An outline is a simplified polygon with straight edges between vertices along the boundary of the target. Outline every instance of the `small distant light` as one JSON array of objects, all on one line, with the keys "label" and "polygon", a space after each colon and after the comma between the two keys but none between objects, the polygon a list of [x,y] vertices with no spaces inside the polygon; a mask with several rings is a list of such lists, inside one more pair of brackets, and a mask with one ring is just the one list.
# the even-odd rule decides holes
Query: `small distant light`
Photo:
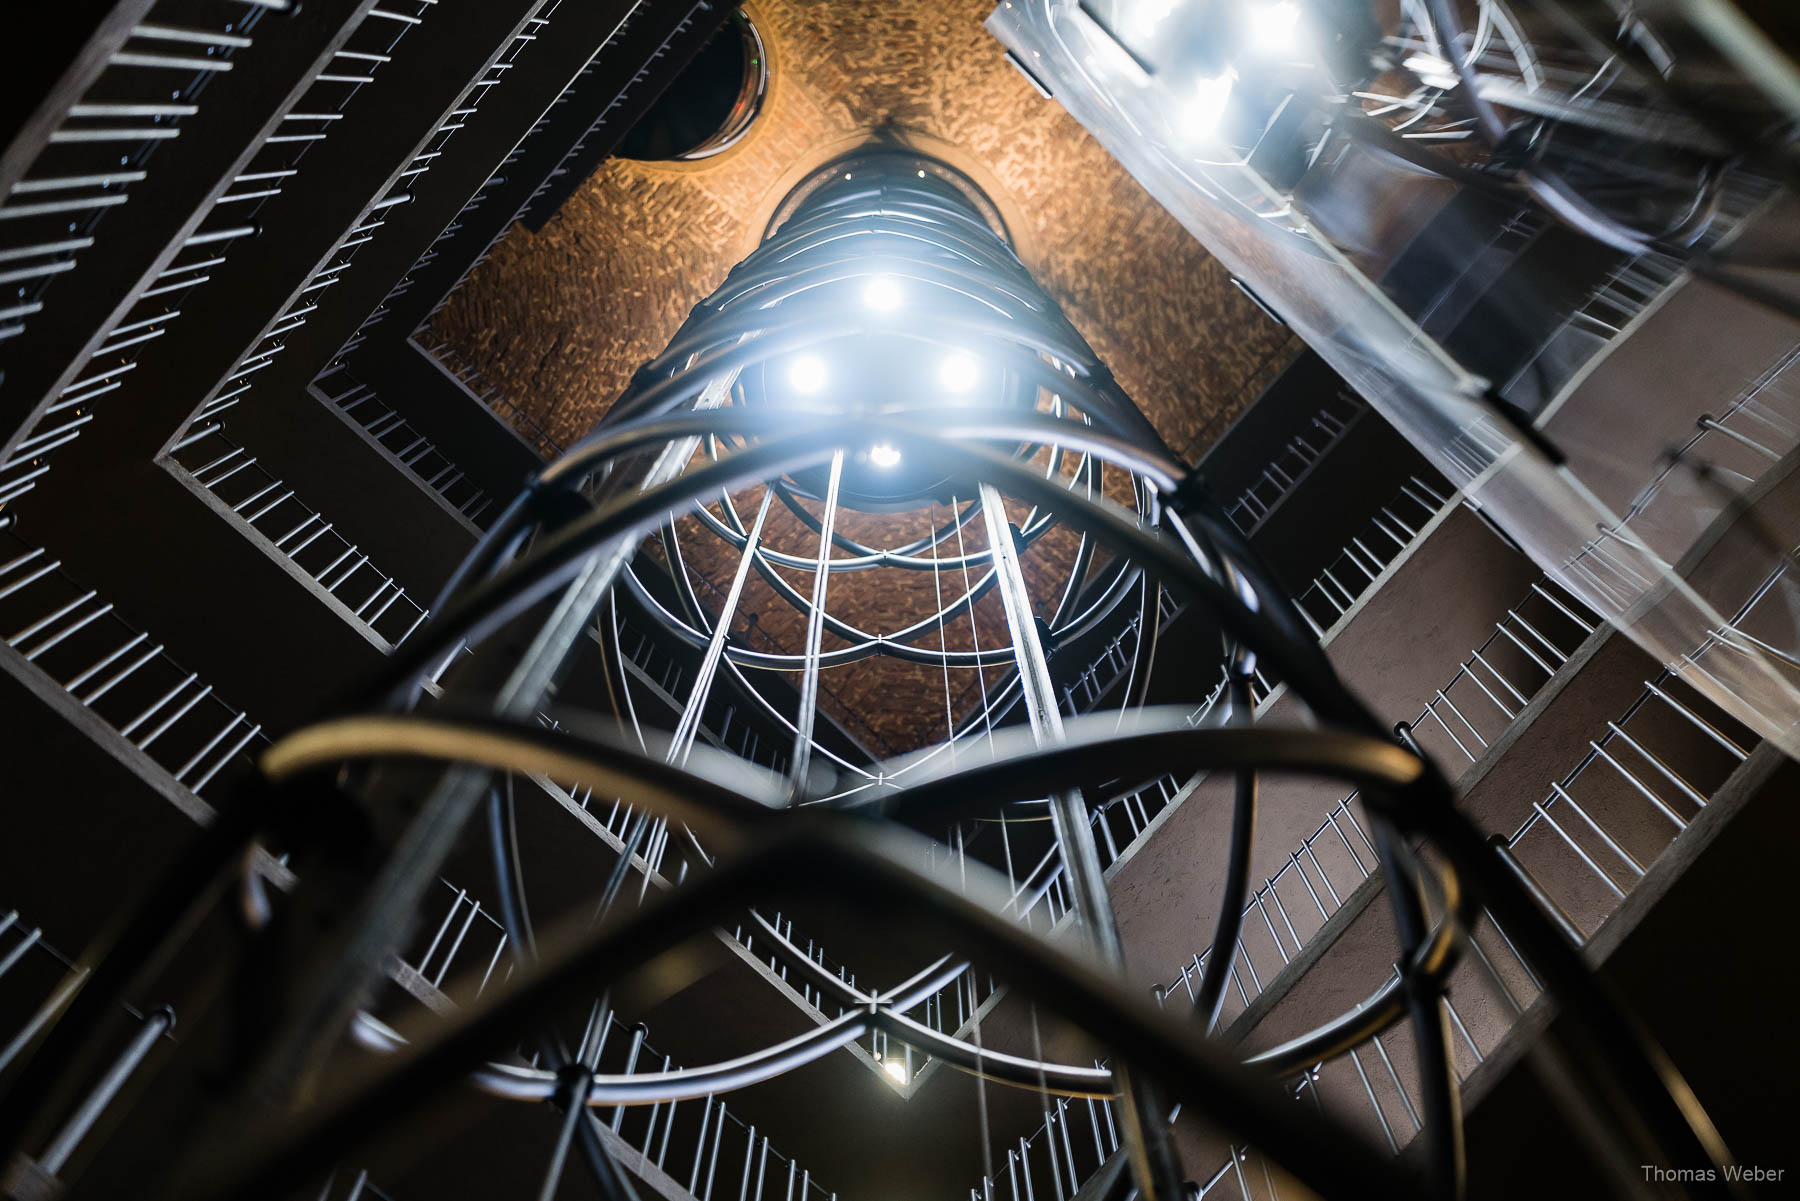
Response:
[{"label": "small distant light", "polygon": [[907,1072],[905,1062],[899,1059],[890,1059],[885,1061],[884,1067],[889,1076],[901,1085],[907,1083]]},{"label": "small distant light", "polygon": [[902,458],[900,450],[889,444],[883,443],[871,447],[868,456],[870,463],[879,468],[886,469],[891,468],[899,464]]},{"label": "small distant light", "polygon": [[926,178],[926,172],[922,169],[917,171],[917,177],[922,178]]},{"label": "small distant light", "polygon": [[1182,113],[1182,134],[1196,140],[1208,138],[1217,130],[1229,101],[1234,81],[1234,73],[1228,70],[1218,76],[1196,80],[1194,96],[1188,101]]},{"label": "small distant light", "polygon": [[946,358],[940,366],[939,377],[941,384],[947,389],[953,392],[964,392],[973,387],[978,378],[979,368],[976,360],[967,354],[957,353]]},{"label": "small distant light", "polygon": [[903,300],[902,290],[894,280],[886,276],[879,276],[870,281],[863,290],[862,297],[866,307],[876,311],[891,311],[899,307]]},{"label": "small distant light", "polygon": [[808,354],[797,357],[790,366],[788,376],[791,386],[799,393],[809,395],[816,393],[825,385],[828,373],[824,363],[816,356]]},{"label": "small distant light", "polygon": [[1253,48],[1263,52],[1277,53],[1289,50],[1293,47],[1300,16],[1299,6],[1291,0],[1272,0],[1272,2],[1254,3],[1247,9],[1249,39]]},{"label": "small distant light", "polygon": [[846,181],[853,180],[853,173],[846,172],[843,177]]}]

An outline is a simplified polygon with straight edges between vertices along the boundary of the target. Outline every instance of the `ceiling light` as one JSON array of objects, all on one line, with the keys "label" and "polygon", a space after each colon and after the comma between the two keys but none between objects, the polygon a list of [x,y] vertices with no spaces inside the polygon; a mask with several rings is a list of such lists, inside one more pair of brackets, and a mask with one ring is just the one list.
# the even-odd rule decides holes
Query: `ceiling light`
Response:
[{"label": "ceiling light", "polygon": [[870,281],[863,290],[862,297],[866,307],[876,311],[891,311],[899,307],[903,300],[903,294],[898,284],[892,279],[886,276],[879,276]]},{"label": "ceiling light", "polygon": [[1279,53],[1292,49],[1300,16],[1298,5],[1290,0],[1273,0],[1273,2],[1254,3],[1248,7],[1246,14],[1250,44],[1255,50],[1271,53]]},{"label": "ceiling light", "polygon": [[1136,42],[1154,36],[1176,7],[1175,0],[1139,0],[1127,8],[1119,23],[1119,31],[1127,40]]},{"label": "ceiling light", "polygon": [[1211,137],[1216,131],[1224,115],[1234,83],[1234,73],[1228,70],[1215,77],[1196,80],[1194,93],[1181,110],[1181,132],[1190,139],[1199,140]]},{"label": "ceiling light", "polygon": [[885,1061],[884,1067],[889,1076],[902,1085],[907,1083],[907,1070],[904,1061],[899,1059],[890,1059]]},{"label": "ceiling light", "polygon": [[815,394],[825,385],[828,375],[824,362],[814,355],[806,354],[795,358],[789,368],[788,376],[790,384],[796,392],[805,395]]},{"label": "ceiling light", "polygon": [[941,384],[947,389],[953,392],[964,392],[973,387],[977,380],[979,369],[976,360],[967,354],[957,353],[945,358],[940,367],[939,376]]},{"label": "ceiling light", "polygon": [[871,447],[868,456],[870,463],[878,468],[887,469],[898,465],[902,457],[900,451],[890,444],[882,443]]}]

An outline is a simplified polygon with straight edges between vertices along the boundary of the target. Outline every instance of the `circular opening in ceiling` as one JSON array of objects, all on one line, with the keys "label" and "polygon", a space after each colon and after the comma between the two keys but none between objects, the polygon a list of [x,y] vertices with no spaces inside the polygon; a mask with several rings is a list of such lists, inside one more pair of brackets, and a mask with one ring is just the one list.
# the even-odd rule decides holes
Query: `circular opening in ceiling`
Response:
[{"label": "circular opening in ceiling", "polygon": [[750,128],[761,108],[770,83],[767,56],[760,35],[747,15],[735,11],[699,50],[697,55],[621,141],[617,156],[642,161],[695,161],[717,155],[738,142]]}]

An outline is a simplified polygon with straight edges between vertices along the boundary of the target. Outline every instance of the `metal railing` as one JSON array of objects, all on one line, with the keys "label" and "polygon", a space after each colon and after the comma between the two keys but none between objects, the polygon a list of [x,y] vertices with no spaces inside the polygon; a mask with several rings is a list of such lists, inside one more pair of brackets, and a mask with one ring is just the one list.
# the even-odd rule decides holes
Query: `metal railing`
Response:
[{"label": "metal railing", "polygon": [[[777,1191],[785,1201],[835,1201],[836,1196],[813,1180],[810,1172],[773,1148],[768,1137],[729,1112],[725,1102],[710,1095],[697,1101],[666,1101],[650,1105],[594,1107],[598,1118],[638,1154],[621,1158],[621,1165],[642,1174],[651,1164],[697,1201],[736,1195],[740,1201],[771,1201]],[[500,923],[465,890],[442,882],[443,890],[436,894],[444,910],[438,922],[423,922],[413,945],[400,958],[405,971],[439,989],[454,965],[485,965],[473,992],[478,996],[492,982],[504,982],[512,970],[507,937]],[[647,1027],[628,1025],[596,1003],[579,1038],[569,1040],[577,1058],[605,1075],[674,1071],[681,1067],[647,1042]],[[537,1067],[538,1052],[521,1048],[521,1056]]]},{"label": "metal railing", "polygon": [[198,485],[206,489],[228,508],[233,519],[266,538],[278,551],[349,610],[354,620],[391,645],[399,645],[429,616],[392,577],[382,572],[331,522],[296,497],[294,489],[262,468],[255,456],[226,437],[220,424],[211,422],[175,448],[173,461]]},{"label": "metal railing", "polygon": [[[1651,682],[1643,698],[1590,745],[1590,753],[1556,784],[1507,843],[1515,849],[1531,830],[1557,831],[1524,847],[1525,855],[1570,848],[1578,830],[1555,823],[1553,805],[1581,814],[1579,863],[1606,885],[1615,903],[1582,930],[1555,898],[1544,877],[1568,881],[1567,866],[1544,863],[1531,872],[1515,850],[1515,862],[1535,891],[1583,942],[1626,893],[1650,860],[1633,863],[1622,854],[1610,872],[1598,863],[1602,849],[1621,845],[1597,813],[1581,810],[1569,790],[1582,773],[1604,762],[1631,781],[1633,791],[1664,817],[1675,805],[1658,796],[1648,777],[1654,774],[1691,809],[1702,808],[1730,774],[1726,771],[1698,784],[1679,777],[1646,741],[1625,728],[1652,698],[1663,702],[1688,725],[1690,735],[1717,745],[1731,768],[1748,754],[1708,717]],[[1421,1128],[1417,1085],[1408,1078],[1410,1031],[1404,1022],[1327,1063],[1314,1064],[1287,1085],[1297,1101],[1354,1112],[1397,1153]],[[1006,1152],[1005,1168],[971,1191],[972,1201],[1071,1195],[1120,1148],[1109,1103],[1061,1100],[1034,1133]],[[1355,794],[1336,805],[1322,826],[1255,895],[1246,910],[1246,932],[1261,927],[1284,965],[1311,935],[1295,925],[1275,889],[1283,878],[1303,880],[1320,925],[1342,903],[1318,854],[1326,846],[1342,847],[1341,861],[1357,865],[1362,880],[1379,870],[1372,842],[1352,808]],[[1489,1056],[1537,994],[1536,980],[1490,915],[1485,938],[1470,940],[1471,954],[1457,981],[1462,990],[1489,989],[1501,1004],[1502,1020],[1470,1021],[1457,1009],[1453,992],[1443,1000],[1455,1042],[1454,1057],[1458,1078],[1464,1078]],[[1202,1195],[1221,1185],[1246,1199],[1276,1195],[1268,1166],[1253,1148],[1233,1147],[1226,1163],[1213,1169]],[[1241,939],[1228,990],[1225,1023],[1248,1007],[1281,965],[1270,963],[1261,974]],[[1159,1001],[1192,1004],[1195,984],[1208,957],[1196,955],[1171,985],[1156,990]],[[1633,774],[1619,762],[1626,746],[1653,767]],[[1675,822],[1665,848],[1686,825]],[[1079,1121],[1082,1106],[1090,1107],[1086,1122]]]},{"label": "metal railing", "polygon": [[[505,183],[512,171],[536,145],[537,134],[550,123],[555,110],[586,91],[586,85],[596,71],[604,70],[611,61],[606,51],[621,44],[644,10],[635,4],[614,27],[584,67],[483,182],[449,225],[442,231],[385,298],[389,302],[413,288],[413,274],[435,262],[462,232],[470,215],[491,201],[490,189]],[[554,171],[529,199],[498,226],[492,238],[471,260],[458,281],[458,285],[488,258],[494,248],[507,234],[523,212],[547,186]],[[389,315],[390,305],[385,303],[369,316],[358,330],[358,337],[365,337]],[[456,289],[451,289],[442,297],[436,297],[426,320],[426,326]],[[624,100],[623,91],[612,101],[615,106]],[[412,336],[422,338],[422,331],[412,331]],[[534,438],[542,432],[531,426]],[[596,124],[604,123],[604,113]]]},{"label": "metal railing", "polygon": [[1454,773],[1475,762],[1517,719],[1529,702],[1600,625],[1600,619],[1570,592],[1545,575],[1494,624],[1494,631],[1468,656],[1444,685],[1439,686],[1407,728],[1423,748]]},{"label": "metal railing", "polygon": [[[74,997],[88,971],[80,967],[45,941],[41,927],[25,928],[16,910],[0,914],[0,1002],[7,1012],[26,1014],[16,1030],[3,1031],[6,1041],[0,1045],[0,1073],[51,1024]],[[124,1006],[139,1025],[27,1164],[17,1159],[0,1174],[0,1186],[11,1196],[36,1195],[31,1184],[57,1179],[126,1083],[137,1073],[158,1043],[168,1035],[174,1024],[174,1012],[165,1006],[142,1011]]]},{"label": "metal railing", "polygon": [[[1138,661],[1141,650],[1138,639],[1144,617],[1141,610],[1132,613],[1124,628],[1102,645],[1091,662],[1072,680],[1061,688],[1062,707],[1071,716],[1089,712],[1114,685],[1132,673],[1135,664],[1139,672],[1146,666]],[[1160,590],[1158,596],[1159,619],[1165,623],[1175,617],[1183,607],[1168,590]]]},{"label": "metal railing", "polygon": [[[4,1074],[22,1052],[51,1026],[76,995],[89,971],[47,942],[40,927],[27,927],[16,910],[0,912],[0,1012],[19,1015],[18,1024],[0,1027],[0,1074]],[[126,1084],[140,1070],[158,1043],[172,1034],[176,1015],[166,1007],[141,1010],[128,1006],[125,1011],[139,1023],[106,1068],[33,1157],[29,1166],[17,1161],[0,1174],[0,1187],[6,1187],[9,1195],[32,1195],[30,1184],[59,1176]],[[369,1182],[367,1172],[333,1172],[318,1195],[320,1201],[390,1201],[388,1195]]]},{"label": "metal railing", "polygon": [[[1579,943],[1591,937],[1698,813],[1714,799],[1749,752],[1721,729],[1725,716],[1701,699],[1680,699],[1667,672],[1589,743],[1589,750],[1573,768],[1552,784],[1512,836],[1497,840],[1512,867],[1555,920]],[[1396,1066],[1395,1041],[1407,1046],[1412,1035],[1404,1022],[1327,1065],[1316,1065],[1293,1081],[1295,1098],[1323,1104],[1328,1092],[1341,1107],[1348,1097],[1397,1152],[1420,1130],[1416,1084]],[[1539,990],[1536,979],[1488,914],[1492,935],[1485,950],[1480,939],[1471,939],[1472,959],[1461,967],[1458,988],[1487,990],[1500,1004],[1484,1021],[1466,1021],[1448,994],[1444,1001],[1454,1038],[1456,1070],[1465,1079],[1506,1036]],[[1575,790],[1580,781],[1589,783],[1589,795],[1578,800]],[[1688,764],[1685,773],[1671,765],[1680,758]],[[1596,772],[1613,775],[1611,787]],[[1710,752],[1696,759],[1695,747]]]},{"label": "metal railing", "polygon": [[1293,600],[1310,626],[1320,638],[1374,586],[1381,573],[1408,548],[1428,522],[1450,502],[1433,487],[1414,474],[1387,503],[1383,504],[1362,531],[1352,537]]},{"label": "metal railing", "polygon": [[365,1169],[354,1171],[337,1171],[327,1178],[322,1190],[318,1195],[318,1201],[395,1201],[392,1197],[369,1180],[369,1172]]},{"label": "metal railing", "polygon": [[492,498],[468,480],[464,472],[423,434],[381,401],[371,388],[357,381],[341,367],[327,370],[313,385],[342,413],[354,419],[371,439],[394,455],[404,469],[424,487],[434,492],[469,521],[479,526],[492,507]]},{"label": "metal railing", "polygon": [[1349,431],[1367,411],[1367,405],[1353,392],[1342,388],[1329,405],[1322,405],[1312,416],[1303,432],[1294,434],[1265,467],[1263,473],[1226,508],[1227,514],[1246,536],[1254,534],[1279,504],[1297,488],[1311,470]]},{"label": "metal railing", "polygon": [[[1656,251],[1623,261],[1611,270],[1564,318],[1536,350],[1525,357],[1500,390],[1531,410],[1549,402],[1585,362],[1616,337],[1684,274],[1680,259]],[[1775,183],[1744,171],[1725,171],[1720,183],[1714,215],[1698,246],[1715,246],[1761,206],[1776,191]]]},{"label": "metal railing", "polygon": [[[230,192],[215,205],[214,213],[236,223],[242,231],[263,203],[281,193],[281,181],[300,173],[307,151],[330,137],[337,123],[348,118],[350,101],[393,56],[409,32],[433,16],[438,0],[395,0],[370,10],[353,33],[352,41],[334,56],[330,69],[319,74],[301,102],[283,117],[282,127],[261,148],[282,161],[280,166],[259,166],[243,178],[252,182],[248,190]],[[388,193],[374,204],[362,222],[348,229],[290,302],[239,359],[214,395],[194,414],[179,436],[184,438],[248,396],[258,373],[268,367],[285,348],[288,336],[300,329],[321,306],[323,295],[352,265],[357,249],[373,240],[390,210],[411,200],[408,184],[442,154],[444,143],[472,110],[476,98],[502,78],[491,71],[472,82],[462,104],[436,130],[425,148],[406,164]]]},{"label": "metal railing", "polygon": [[163,644],[130,625],[93,590],[84,588],[62,570],[61,562],[41,548],[31,546],[9,531],[0,537],[0,625],[8,647],[169,772],[177,783],[200,794],[233,762],[248,769],[250,753],[269,741],[259,726],[166,653]]},{"label": "metal railing", "polygon": [[[23,354],[20,338],[33,316],[55,306],[59,280],[76,270],[108,215],[131,203],[133,192],[157,169],[156,150],[182,136],[184,123],[197,113],[208,85],[232,70],[234,55],[264,33],[261,9],[252,9],[235,20],[223,21],[219,10],[188,0],[159,0],[135,27],[79,101],[66,112],[32,165],[0,204],[0,349]],[[91,402],[117,388],[136,361],[137,348],[158,338],[181,311],[159,288],[148,290],[155,303],[141,303],[122,319],[29,433],[16,454],[0,466],[0,504],[24,495],[48,469],[48,456],[77,437],[92,416]]]},{"label": "metal railing", "polygon": [[[1426,721],[1443,722],[1444,741],[1459,752],[1445,760],[1472,764],[1512,723],[1597,624],[1597,619],[1547,579],[1541,580],[1495,624],[1495,631],[1434,694],[1408,728],[1442,755]],[[1307,944],[1349,895],[1378,869],[1379,862],[1358,791],[1352,791],[1329,809],[1320,824],[1252,894],[1244,910],[1246,920],[1236,946],[1222,1022],[1247,1008],[1264,987]],[[1211,948],[1196,954],[1162,991],[1165,996],[1185,993],[1191,1003]],[[1535,600],[1562,624],[1555,628],[1526,606]],[[1566,652],[1538,632],[1539,625],[1572,644]],[[1490,708],[1481,712],[1462,697],[1469,691],[1487,700]],[[1452,721],[1444,721],[1442,709],[1451,710]]]},{"label": "metal railing", "polygon": [[[31,205],[20,225],[27,243],[0,248],[0,283],[28,280],[41,288],[75,267],[78,254],[94,246],[94,223],[128,198],[130,186],[154,170],[151,151],[182,133],[182,123],[206,104],[232,103],[231,56],[249,45],[272,4],[248,5],[242,16],[216,30],[217,12],[197,12],[191,0],[162,0],[82,103],[75,105],[34,171],[52,171],[54,178],[23,181],[13,195],[55,183],[56,201]],[[153,350],[195,292],[257,228],[256,215],[299,172],[306,152],[327,137],[357,91],[372,79],[417,18],[379,8],[361,22],[261,145],[171,260],[135,297],[128,310],[28,434],[26,445],[0,468],[0,503],[24,495],[48,469],[49,453],[78,437],[98,400],[130,385],[141,354]],[[308,291],[287,310],[194,421],[205,422],[239,402],[255,374],[317,307]],[[398,8],[424,12],[436,0],[402,0]],[[72,222],[61,208],[53,212],[44,205],[86,205]],[[362,238],[381,223],[378,215],[346,236]],[[163,79],[184,75],[188,81],[171,95]],[[97,156],[96,163],[67,162],[68,156]]]},{"label": "metal railing", "polygon": [[482,404],[545,454],[556,455],[563,453],[564,447],[535,417],[521,409],[505,395],[501,387],[486,380],[478,366],[468,360],[448,341],[435,336],[427,325],[411,337],[418,349],[432,357],[459,384],[465,388]]},{"label": "metal railing", "polygon": [[6,1041],[0,1044],[0,1073],[4,1073],[31,1042],[61,1013],[87,973],[45,941],[41,927],[27,927],[17,910],[0,913],[0,993],[7,1013],[24,1015],[17,1027],[0,1031]]},{"label": "metal railing", "polygon": [[994,1147],[995,1172],[969,1191],[970,1201],[1032,1201],[1073,1198],[1082,1183],[1121,1150],[1119,1119],[1110,1100],[1045,1096],[1045,1122],[1030,1136],[1019,1137],[1006,1147],[1003,1161]]}]

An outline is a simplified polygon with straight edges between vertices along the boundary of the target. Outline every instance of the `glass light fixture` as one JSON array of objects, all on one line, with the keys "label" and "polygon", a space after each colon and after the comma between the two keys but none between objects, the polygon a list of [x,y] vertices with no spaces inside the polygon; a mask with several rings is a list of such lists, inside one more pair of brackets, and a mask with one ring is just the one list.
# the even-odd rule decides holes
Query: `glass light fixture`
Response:
[{"label": "glass light fixture", "polygon": [[1258,52],[1276,54],[1289,51],[1294,47],[1300,15],[1298,5],[1290,0],[1272,0],[1272,2],[1252,3],[1245,12],[1250,48]]},{"label": "glass light fixture", "polygon": [[975,385],[979,374],[979,366],[973,357],[959,352],[951,355],[944,359],[940,366],[939,373],[940,383],[948,390],[954,392],[966,392]]},{"label": "glass light fixture", "polygon": [[902,457],[900,451],[890,444],[881,443],[873,446],[868,453],[868,457],[871,464],[879,468],[886,469],[891,468],[899,464]]},{"label": "glass light fixture", "polygon": [[795,358],[789,367],[788,376],[789,382],[795,391],[804,395],[816,394],[822,389],[828,379],[828,372],[823,361],[814,355],[807,354]]},{"label": "glass light fixture", "polygon": [[863,290],[862,297],[864,304],[873,311],[891,311],[898,308],[903,301],[903,293],[898,283],[888,276],[878,276],[870,281]]},{"label": "glass light fixture", "polygon": [[1193,141],[1208,139],[1217,131],[1229,102],[1236,74],[1228,69],[1219,75],[1196,80],[1193,92],[1180,111],[1180,134]]}]

